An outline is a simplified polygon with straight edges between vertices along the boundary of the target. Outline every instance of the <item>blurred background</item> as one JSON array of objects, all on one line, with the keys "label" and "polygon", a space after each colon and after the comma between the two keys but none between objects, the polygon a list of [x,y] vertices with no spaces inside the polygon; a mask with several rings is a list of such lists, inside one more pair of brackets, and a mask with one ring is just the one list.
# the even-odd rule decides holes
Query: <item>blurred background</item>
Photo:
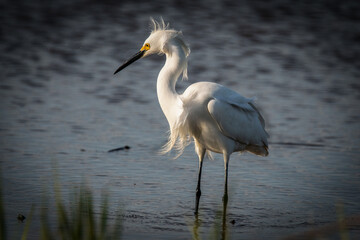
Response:
[{"label": "blurred background", "polygon": [[[44,201],[51,203],[54,198],[53,185],[56,174],[65,196],[84,181],[95,194],[95,204],[105,190],[111,195],[109,217],[123,216],[123,238],[132,239],[147,237],[162,239],[190,239],[192,234],[188,226],[192,226],[198,161],[191,144],[180,158],[173,160],[174,154],[164,156],[157,153],[167,139],[168,124],[159,107],[156,94],[156,78],[165,60],[165,56],[155,56],[141,60],[113,77],[113,73],[120,64],[139,50],[151,31],[149,18],[163,18],[171,27],[182,32],[191,49],[189,60],[189,81],[179,81],[177,89],[180,93],[190,84],[199,81],[217,82],[233,89],[247,97],[255,96],[257,105],[265,117],[270,138],[270,154],[266,159],[248,154],[233,154],[230,162],[229,183],[230,198],[226,217],[227,231],[231,239],[277,239],[336,222],[340,213],[336,206],[342,206],[341,214],[350,217],[360,214],[360,74],[360,1],[246,1],[175,1],[80,1],[30,1],[2,0],[0,4],[0,115],[0,157],[3,198],[8,237],[12,239],[21,236],[24,225],[16,220],[18,213],[27,214],[33,204],[40,208]],[[212,227],[222,203],[223,185],[223,164],[221,156],[216,156],[214,161],[208,160],[204,162],[199,232],[204,238]],[[30,228],[30,239],[39,238],[39,214],[35,213]],[[349,230],[350,237],[358,238],[360,234],[359,224]],[[108,153],[109,149],[129,145],[131,150]]]}]

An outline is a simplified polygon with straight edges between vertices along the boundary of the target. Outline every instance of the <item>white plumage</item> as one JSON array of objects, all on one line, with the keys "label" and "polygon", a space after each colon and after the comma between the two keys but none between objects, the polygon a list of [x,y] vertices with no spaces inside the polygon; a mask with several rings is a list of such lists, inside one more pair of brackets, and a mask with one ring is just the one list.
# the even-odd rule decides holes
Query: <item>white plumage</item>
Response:
[{"label": "white plumage", "polygon": [[168,143],[163,148],[164,153],[170,151],[175,145],[180,154],[193,138],[195,145],[195,149],[199,158],[199,172],[196,199],[195,213],[198,212],[199,201],[201,193],[200,189],[202,162],[206,151],[222,153],[224,157],[225,177],[224,201],[227,201],[227,182],[229,157],[231,153],[246,151],[263,156],[268,156],[268,135],[265,130],[265,121],[255,106],[252,99],[246,98],[234,91],[221,85],[210,82],[200,82],[190,85],[181,96],[175,90],[176,82],[182,73],[183,78],[187,78],[187,59],[191,51],[183,40],[181,32],[169,29],[162,19],[160,24],[151,18],[153,25],[153,30],[141,49],[136,55],[119,67],[115,74],[140,58],[153,54],[166,54],[166,61],[157,78],[157,94],[160,105],[168,121],[170,128],[170,135]]}]

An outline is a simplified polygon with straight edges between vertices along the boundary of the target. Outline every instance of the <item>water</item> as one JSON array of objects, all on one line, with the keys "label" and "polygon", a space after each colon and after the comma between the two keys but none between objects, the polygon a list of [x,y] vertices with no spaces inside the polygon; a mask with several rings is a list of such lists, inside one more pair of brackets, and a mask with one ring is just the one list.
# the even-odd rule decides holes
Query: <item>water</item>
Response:
[{"label": "water", "polygon": [[[58,176],[64,196],[72,193],[81,183],[86,182],[98,200],[105,189],[111,196],[109,217],[113,219],[119,214],[123,216],[124,238],[191,239],[191,229],[196,226],[193,215],[198,161],[191,144],[179,159],[173,160],[174,155],[159,156],[158,151],[166,141],[168,125],[157,102],[155,80],[164,60],[164,56],[155,56],[140,61],[115,76],[111,75],[119,65],[138,50],[149,33],[149,18],[162,16],[176,29],[181,29],[192,50],[189,62],[189,82],[178,82],[177,88],[180,93],[191,83],[204,80],[221,83],[248,97],[256,96],[258,105],[266,120],[270,136],[270,154],[266,159],[247,154],[233,154],[230,161],[229,184],[229,201],[226,218],[227,233],[231,239],[277,239],[336,222],[338,217],[337,206],[343,206],[344,216],[358,216],[360,212],[360,162],[358,157],[360,137],[360,57],[359,4],[352,1],[339,2],[323,1],[298,3],[289,5],[282,1],[255,3],[251,1],[194,3],[190,1],[173,2],[149,1],[135,3],[131,2],[62,1],[50,3],[37,2],[7,1],[1,4],[1,55],[0,112],[0,156],[2,183],[9,237],[15,238],[21,235],[24,224],[18,223],[16,217],[18,213],[27,214],[34,203],[39,208],[46,198],[52,202],[54,175]],[[221,156],[215,155],[215,161],[208,160],[204,162],[198,233],[204,238],[212,231],[218,212],[222,210],[223,178],[223,165]],[[38,238],[39,218],[35,213],[29,238]],[[131,150],[108,153],[109,149],[129,145]],[[360,237],[359,226],[354,226],[349,233],[352,238]]]}]

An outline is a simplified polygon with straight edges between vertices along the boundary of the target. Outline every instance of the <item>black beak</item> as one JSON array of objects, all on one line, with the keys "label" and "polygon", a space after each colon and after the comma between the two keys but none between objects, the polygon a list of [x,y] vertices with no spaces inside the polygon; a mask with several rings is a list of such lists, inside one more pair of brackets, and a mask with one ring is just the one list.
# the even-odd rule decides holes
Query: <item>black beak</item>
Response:
[{"label": "black beak", "polygon": [[132,57],[121,65],[114,73],[115,74],[117,73],[128,66],[129,65],[134,62],[141,58],[144,54],[146,50],[142,50],[137,53]]}]

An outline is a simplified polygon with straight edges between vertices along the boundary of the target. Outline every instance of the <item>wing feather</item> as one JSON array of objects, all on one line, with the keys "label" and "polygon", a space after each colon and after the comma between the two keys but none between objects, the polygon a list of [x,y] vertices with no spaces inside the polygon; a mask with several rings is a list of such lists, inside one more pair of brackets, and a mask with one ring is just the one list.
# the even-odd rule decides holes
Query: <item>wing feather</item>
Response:
[{"label": "wing feather", "polygon": [[268,135],[264,129],[265,123],[263,118],[258,111],[251,102],[253,99],[247,99],[239,95],[242,101],[237,103],[233,102],[233,98],[227,96],[226,100],[214,98],[210,100],[207,107],[209,112],[217,124],[224,135],[246,145],[266,146],[268,145],[267,140]]}]

